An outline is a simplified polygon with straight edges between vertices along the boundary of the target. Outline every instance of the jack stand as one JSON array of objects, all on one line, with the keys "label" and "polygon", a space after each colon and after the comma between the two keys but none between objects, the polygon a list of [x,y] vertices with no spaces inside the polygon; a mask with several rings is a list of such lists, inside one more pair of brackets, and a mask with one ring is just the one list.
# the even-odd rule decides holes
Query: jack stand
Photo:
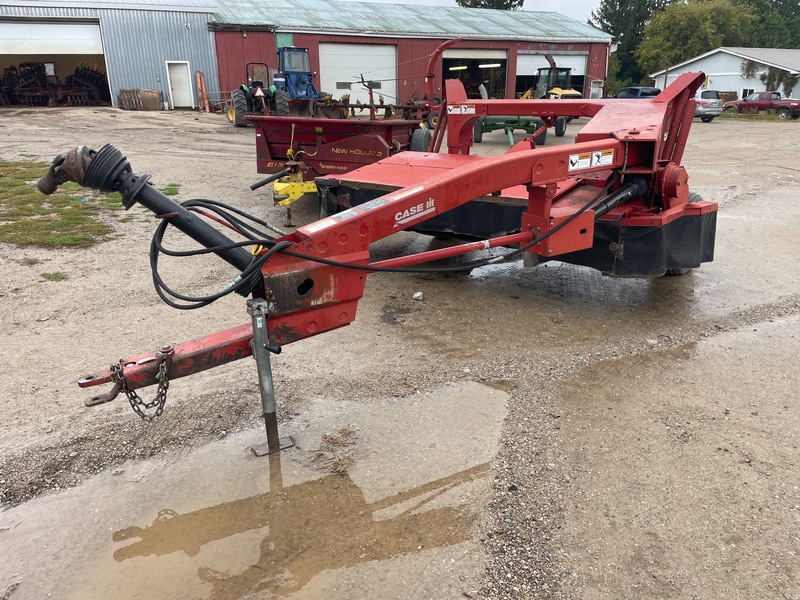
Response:
[{"label": "jack stand", "polygon": [[275,395],[270,360],[270,352],[280,353],[280,347],[270,347],[267,326],[267,316],[268,306],[266,300],[258,298],[247,300],[247,312],[252,317],[253,328],[252,353],[256,361],[259,380],[259,384],[267,437],[267,443],[251,447],[253,454],[259,457],[269,455],[294,446],[296,441],[290,436],[280,438],[278,432]]},{"label": "jack stand", "polygon": [[286,221],[285,226],[288,227],[294,227],[292,220],[291,206],[287,206],[286,211]]}]

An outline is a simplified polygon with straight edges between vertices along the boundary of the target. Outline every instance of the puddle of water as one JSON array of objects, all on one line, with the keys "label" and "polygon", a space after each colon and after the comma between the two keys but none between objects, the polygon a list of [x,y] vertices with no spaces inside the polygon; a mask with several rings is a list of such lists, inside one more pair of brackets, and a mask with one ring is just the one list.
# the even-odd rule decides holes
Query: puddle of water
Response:
[{"label": "puddle of water", "polygon": [[[643,330],[651,335],[696,318],[696,287],[704,282],[696,273],[653,280],[608,278],[588,268],[553,262],[530,269],[506,265],[489,268],[475,278],[426,281],[425,300],[403,317],[404,335],[411,340],[418,340],[443,355],[455,359],[481,358],[487,352],[507,352],[516,348],[556,348],[641,335]],[[465,310],[465,298],[469,298],[469,304],[480,310]]]},{"label": "puddle of water", "polygon": [[[484,557],[474,538],[474,528],[490,491],[489,464],[495,453],[508,395],[500,390],[469,382],[434,393],[389,401],[347,402],[315,401],[311,409],[282,428],[282,433],[294,435],[299,447],[266,460],[243,454],[264,435],[260,429],[245,432],[180,457],[161,458],[128,465],[116,474],[105,473],[68,492],[36,500],[1,514],[0,526],[14,525],[2,534],[5,560],[0,567],[0,582],[21,582],[12,600],[52,596],[88,600],[103,598],[210,598],[222,600],[257,598],[379,597],[391,588],[393,598],[454,597],[476,588]],[[355,444],[327,445],[326,454],[346,455],[353,464],[346,473],[324,473],[314,466],[321,440],[345,424],[356,432]]]}]

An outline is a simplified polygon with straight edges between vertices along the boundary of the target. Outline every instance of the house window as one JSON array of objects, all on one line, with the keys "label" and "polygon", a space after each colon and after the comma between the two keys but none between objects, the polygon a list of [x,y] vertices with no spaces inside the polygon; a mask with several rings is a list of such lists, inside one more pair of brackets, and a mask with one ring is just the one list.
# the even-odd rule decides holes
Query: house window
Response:
[{"label": "house window", "polygon": [[748,95],[753,93],[755,89],[743,88],[741,98],[743,99],[747,97]]}]

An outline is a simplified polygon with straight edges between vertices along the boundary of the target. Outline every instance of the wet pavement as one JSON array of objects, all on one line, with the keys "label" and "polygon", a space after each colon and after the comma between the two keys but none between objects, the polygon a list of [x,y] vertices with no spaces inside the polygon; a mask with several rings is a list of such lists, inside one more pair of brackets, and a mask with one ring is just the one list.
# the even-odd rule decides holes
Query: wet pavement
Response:
[{"label": "wet pavement", "polygon": [[[280,405],[300,408],[281,428],[300,444],[273,461],[252,458],[247,448],[264,440],[262,424],[192,451],[168,450],[160,457],[105,470],[72,490],[54,492],[0,513],[0,591],[15,585],[11,600],[46,598],[371,598],[548,597],[559,592],[570,598],[800,598],[796,391],[800,302],[800,204],[800,178],[796,166],[797,124],[717,122],[694,125],[685,157],[691,189],[719,203],[715,260],[685,276],[645,280],[612,280],[588,269],[552,262],[529,270],[516,263],[456,276],[371,276],[353,326],[291,346],[275,363]],[[12,450],[28,434],[49,440],[53,397],[66,416],[55,425],[89,440],[101,435],[86,423],[131,418],[116,405],[83,417],[80,392],[65,387],[69,377],[120,352],[118,338],[101,347],[85,342],[86,355],[68,356],[73,365],[50,360],[51,380],[30,386],[39,374],[26,354],[17,355],[24,400],[46,398],[47,421],[15,412],[17,436],[0,441]],[[109,337],[93,327],[98,311],[127,326],[120,337],[136,351],[158,344],[151,324],[160,318],[165,331],[178,320],[157,311],[148,288],[136,322],[131,322],[126,298],[107,301],[81,319],[40,325],[61,360],[73,341]],[[182,435],[193,435],[195,414],[188,408],[212,386],[255,380],[252,364],[177,384],[170,415]],[[403,232],[374,245],[375,258],[428,249],[441,242]],[[223,318],[241,321],[230,309],[168,335],[183,336],[219,329]],[[246,179],[230,165],[217,176],[207,164],[207,179]],[[210,157],[214,140],[177,159]],[[74,293],[49,300],[60,312],[75,304]],[[137,168],[148,159],[150,131],[138,146]],[[500,388],[462,381],[470,379],[507,382]],[[235,158],[248,161],[249,137]],[[145,264],[146,247],[131,252]],[[253,387],[247,406],[259,405]],[[21,387],[9,378],[8,395]],[[358,389],[361,400],[342,400]]]},{"label": "wet pavement", "polygon": [[456,597],[477,589],[484,559],[476,537],[476,524],[491,489],[490,463],[496,451],[508,395],[501,390],[471,382],[392,401],[348,402],[317,399],[309,409],[282,426],[281,435],[292,434],[298,446],[268,458],[255,458],[247,448],[262,441],[263,430],[255,428],[192,452],[134,463],[94,477],[73,490],[35,500],[0,514],[4,559],[0,567],[0,581],[19,584],[13,600],[51,597],[80,599],[123,598],[312,598],[327,597],[382,598],[389,589],[393,598]]},{"label": "wet pavement", "polygon": [[575,550],[575,559],[585,565],[581,572],[582,598],[797,598],[800,590],[797,572],[800,549],[800,464],[797,459],[799,419],[796,402],[800,373],[786,365],[795,365],[800,354],[800,317],[794,315],[663,351],[595,363],[559,386],[560,408],[563,412],[561,433],[570,473],[577,482],[566,505],[567,545]]}]

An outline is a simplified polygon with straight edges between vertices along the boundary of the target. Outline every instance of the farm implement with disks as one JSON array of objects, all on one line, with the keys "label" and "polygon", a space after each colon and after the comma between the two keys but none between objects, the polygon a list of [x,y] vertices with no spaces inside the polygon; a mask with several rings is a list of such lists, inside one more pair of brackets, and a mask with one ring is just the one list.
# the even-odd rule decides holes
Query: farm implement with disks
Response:
[{"label": "farm implement with disks", "polygon": [[[689,192],[687,172],[681,163],[694,111],[694,93],[704,81],[703,73],[683,74],[653,101],[535,100],[540,115],[592,116],[571,144],[540,149],[519,144],[501,156],[483,157],[469,155],[475,119],[504,108],[501,100],[469,101],[451,80],[442,119],[448,121],[447,146],[452,153],[403,153],[353,171],[340,179],[320,181],[331,215],[278,238],[245,221],[242,213],[216,202],[193,200],[178,204],[148,184],[148,174],[135,174],[121,152],[108,144],[96,152],[81,145],[56,158],[38,186],[44,193],[52,193],[61,182],[72,181],[97,190],[120,192],[126,210],[138,202],[162,219],[150,247],[157,293],[170,305],[197,309],[233,291],[245,297],[250,323],[128,359],[78,381],[82,388],[111,382],[111,392],[87,400],[87,406],[99,405],[124,392],[136,412],[147,419],[162,412],[169,381],[252,355],[256,359],[268,444],[254,449],[257,454],[276,452],[291,442],[279,438],[269,355],[287,344],[345,326],[355,319],[358,302],[364,293],[366,276],[377,271],[416,271],[421,264],[489,248],[508,248],[507,252],[456,266],[426,267],[451,272],[524,258],[526,266],[553,259],[594,268],[614,277],[650,277],[681,273],[713,259],[717,205]],[[237,278],[221,292],[196,299],[171,292],[156,273],[159,253],[186,255],[165,249],[160,242],[170,224],[187,235],[234,267]],[[370,262],[370,243],[406,229],[446,231],[448,226],[434,221],[473,208],[498,219],[482,219],[481,228],[471,228],[463,215],[457,236],[482,238],[450,247]],[[203,217],[210,215],[241,235],[241,241],[232,240]],[[157,384],[156,399],[146,402],[138,397],[136,389]],[[432,144],[445,142],[442,134]]]}]

